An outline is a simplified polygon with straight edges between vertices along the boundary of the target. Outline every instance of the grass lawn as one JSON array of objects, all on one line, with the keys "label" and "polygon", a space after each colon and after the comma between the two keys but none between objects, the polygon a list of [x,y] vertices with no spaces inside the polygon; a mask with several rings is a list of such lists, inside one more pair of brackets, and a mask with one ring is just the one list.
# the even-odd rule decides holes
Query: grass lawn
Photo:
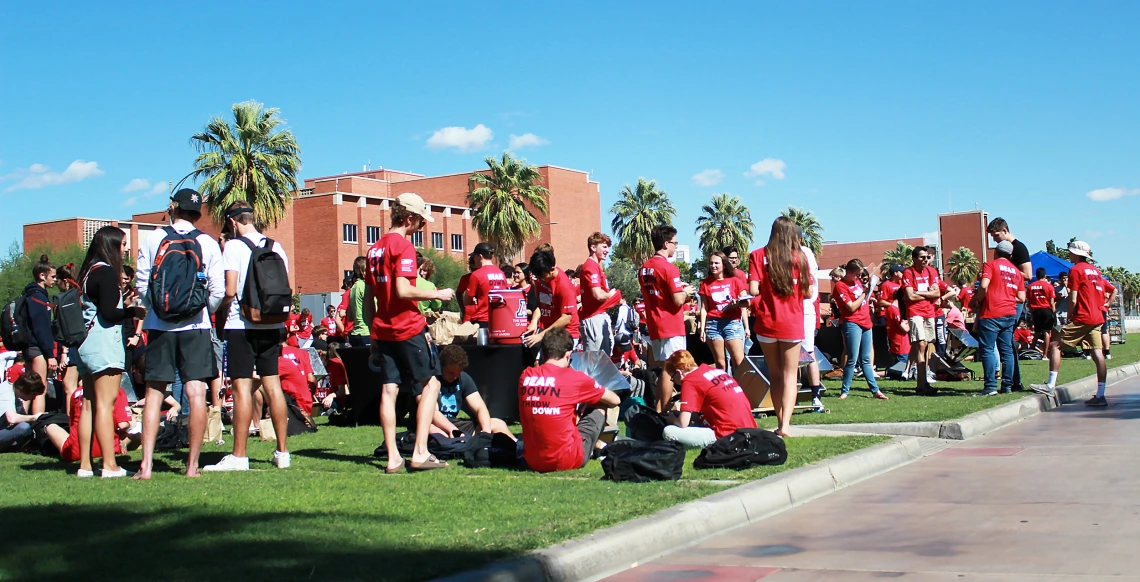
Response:
[{"label": "grass lawn", "polygon": [[[872,398],[864,380],[858,377],[852,382],[852,390],[847,400],[838,400],[842,383],[838,380],[825,380],[826,391],[822,401],[830,413],[800,413],[793,416],[793,424],[822,424],[951,420],[1026,396],[1032,392],[1019,392],[982,398],[972,396],[982,389],[982,367],[980,363],[966,362],[974,370],[977,380],[966,382],[936,382],[939,394],[933,397],[921,397],[914,394],[915,381],[879,380],[879,385],[891,400],[881,401]],[[1063,358],[1059,374],[1058,385],[1095,374],[1095,367],[1092,361],[1081,358]],[[1107,362],[1109,368],[1140,361],[1140,334],[1130,334],[1128,343],[1112,346],[1112,359]],[[1048,361],[1020,361],[1024,385],[1045,382],[1048,371]],[[761,427],[775,428],[774,417],[761,420]]]},{"label": "grass lawn", "polygon": [[[152,482],[80,480],[73,475],[76,466],[25,454],[0,454],[0,510],[8,532],[0,549],[0,580],[128,579],[419,580],[464,570],[583,535],[592,531],[723,490],[734,483],[752,480],[880,443],[885,436],[788,439],[789,461],[785,466],[756,468],[745,472],[692,470],[692,451],[681,482],[635,484],[604,481],[597,460],[578,471],[549,475],[494,469],[470,470],[460,466],[422,474],[384,475],[371,453],[381,440],[379,427],[342,428],[322,426],[318,433],[290,439],[294,466],[278,471],[268,463],[273,443],[251,442],[251,473],[210,474],[193,481],[176,474],[184,467],[184,453],[159,454]],[[230,448],[206,445],[202,461],[217,462]],[[133,470],[140,456],[137,451],[120,461]]]}]

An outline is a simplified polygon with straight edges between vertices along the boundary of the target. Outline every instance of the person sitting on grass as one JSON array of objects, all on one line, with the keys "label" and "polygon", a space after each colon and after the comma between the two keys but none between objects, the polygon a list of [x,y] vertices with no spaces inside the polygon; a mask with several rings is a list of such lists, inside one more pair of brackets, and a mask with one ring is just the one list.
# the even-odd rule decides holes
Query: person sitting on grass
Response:
[{"label": "person sitting on grass", "polygon": [[[491,417],[473,379],[464,371],[469,365],[466,353],[461,346],[449,345],[440,349],[439,360],[441,372],[437,377],[441,385],[438,398],[438,409],[432,419],[431,432],[452,437],[473,435],[477,432],[500,433],[515,439],[504,420]],[[458,414],[462,408],[471,419],[459,419]]]},{"label": "person sitting on grass", "polygon": [[25,414],[25,403],[30,403],[45,392],[45,387],[41,376],[33,370],[26,370],[13,381],[0,383],[0,453],[21,450],[33,436],[31,423],[35,422],[44,413],[34,414]]},{"label": "person sitting on grass", "polygon": [[1034,332],[1030,329],[1028,321],[1023,319],[1019,321],[1018,327],[1014,331],[1014,339],[1016,350],[1018,353],[1024,350],[1032,349],[1036,349],[1034,339]]},{"label": "person sitting on grass", "polygon": [[[67,463],[81,462],[78,477],[93,477],[92,460],[103,456],[98,440],[92,438],[92,418],[91,407],[92,400],[83,398],[84,388],[80,387],[72,395],[68,428],[50,423],[46,428],[48,438],[57,451],[61,460]],[[113,434],[114,455],[123,454],[128,448],[122,444],[127,437],[127,432],[133,421],[125,391],[120,388],[112,412],[115,430]],[[173,409],[174,415],[167,414],[168,421],[177,417],[178,409]],[[83,452],[89,447],[89,455]],[[40,452],[48,453],[46,448]],[[141,444],[137,439],[135,445]]]},{"label": "person sitting on grass", "polygon": [[530,469],[540,472],[573,470],[586,466],[605,425],[606,417],[602,408],[611,408],[620,405],[619,397],[582,372],[569,368],[574,340],[562,326],[548,329],[542,338],[543,364],[525,369],[518,382],[520,417],[525,444],[523,457]]},{"label": "person sitting on grass", "polygon": [[[704,447],[734,432],[739,428],[757,428],[749,400],[732,376],[725,371],[707,364],[697,365],[691,353],[686,350],[681,350],[672,354],[665,362],[664,369],[681,388],[680,413],[673,416],[663,433],[664,439],[679,442],[688,447]],[[692,426],[693,414],[699,414],[705,426]]]}]

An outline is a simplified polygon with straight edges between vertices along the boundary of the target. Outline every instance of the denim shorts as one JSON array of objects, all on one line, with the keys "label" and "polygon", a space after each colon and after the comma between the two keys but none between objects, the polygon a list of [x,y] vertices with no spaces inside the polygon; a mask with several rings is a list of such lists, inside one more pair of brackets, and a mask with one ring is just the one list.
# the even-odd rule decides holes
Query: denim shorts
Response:
[{"label": "denim shorts", "polygon": [[723,340],[727,341],[744,339],[744,331],[742,323],[739,319],[718,318],[710,318],[706,320],[705,334],[707,340]]}]

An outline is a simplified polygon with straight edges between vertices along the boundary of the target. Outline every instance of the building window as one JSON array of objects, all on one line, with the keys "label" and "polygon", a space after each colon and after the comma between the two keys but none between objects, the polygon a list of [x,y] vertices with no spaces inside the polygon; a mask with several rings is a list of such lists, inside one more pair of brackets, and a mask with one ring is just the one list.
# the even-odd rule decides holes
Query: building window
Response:
[{"label": "building window", "polygon": [[432,232],[432,248],[438,250],[444,250],[444,234],[439,232]]},{"label": "building window", "polygon": [[342,239],[344,243],[358,243],[358,227],[354,224],[342,224]]},{"label": "building window", "polygon": [[460,234],[451,234],[451,250],[454,252],[463,252],[463,236]]},{"label": "building window", "polygon": [[372,244],[378,241],[380,237],[380,227],[376,226],[366,226],[366,241],[368,244]]},{"label": "building window", "polygon": [[417,231],[412,233],[411,238],[413,245],[417,248],[423,248],[423,244],[424,238],[422,231]]}]

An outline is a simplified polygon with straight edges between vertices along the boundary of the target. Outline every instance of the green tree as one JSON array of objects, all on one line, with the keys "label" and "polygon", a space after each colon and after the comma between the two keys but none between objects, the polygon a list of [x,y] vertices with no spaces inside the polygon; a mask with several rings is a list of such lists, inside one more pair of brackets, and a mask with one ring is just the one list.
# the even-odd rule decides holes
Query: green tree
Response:
[{"label": "green tree", "polygon": [[905,267],[911,265],[913,261],[911,255],[914,247],[901,241],[898,241],[895,249],[891,249],[884,253],[883,261],[880,267],[880,275],[885,275],[892,264],[897,264]]},{"label": "green tree", "polygon": [[974,281],[980,271],[981,265],[978,259],[971,250],[965,247],[960,247],[947,258],[947,264],[949,279],[959,285],[966,285]]},{"label": "green tree", "polygon": [[699,244],[703,257],[707,257],[727,246],[735,247],[741,254],[745,254],[752,243],[755,226],[750,216],[750,212],[739,197],[724,193],[713,197],[710,204],[703,205],[702,213],[696,220],[696,233],[699,237]]},{"label": "green tree", "polygon": [[817,256],[821,252],[823,241],[823,228],[821,224],[811,211],[804,210],[790,205],[786,210],[781,212],[781,216],[786,217],[794,223],[802,228],[804,233],[805,246],[809,247]]},{"label": "green tree", "polygon": [[[1072,262],[1072,258],[1067,248],[1069,243],[1076,241],[1077,237],[1071,237],[1065,245],[1058,247],[1052,239],[1046,241],[1046,252],[1053,255],[1068,261]],[[1090,251],[1089,261],[1095,263],[1092,258],[1093,253]]]},{"label": "green tree", "polygon": [[[23,292],[24,287],[32,281],[32,268],[42,254],[47,254],[52,263],[58,266],[73,262],[76,267],[73,275],[78,276],[78,270],[81,266],[87,250],[78,244],[74,244],[59,248],[53,248],[45,246],[38,246],[25,253],[18,242],[14,241],[9,248],[8,256],[0,259],[0,305],[1,309]],[[54,290],[49,290],[49,294],[54,294]]]},{"label": "green tree", "polygon": [[610,265],[605,270],[606,278],[609,286],[620,290],[627,302],[632,305],[641,295],[639,283],[637,277],[637,271],[640,265],[619,257],[610,261]]},{"label": "green tree", "polygon": [[466,198],[471,209],[472,224],[482,239],[493,245],[500,258],[512,262],[528,241],[539,235],[542,226],[528,207],[532,207],[543,216],[547,216],[549,190],[541,185],[542,177],[537,168],[527,163],[525,159],[513,157],[509,151],[504,151],[500,161],[489,155],[485,160],[490,174],[474,173],[470,176],[471,190]]},{"label": "green tree", "polygon": [[693,285],[699,285],[700,279],[697,269],[691,264],[685,261],[678,260],[674,262],[674,265],[678,270],[683,282]]},{"label": "green tree", "polygon": [[199,189],[209,204],[214,220],[220,223],[229,204],[244,199],[254,207],[255,224],[260,228],[277,224],[286,214],[293,192],[298,189],[297,173],[301,170],[300,150],[293,132],[279,127],[284,123],[277,108],[265,109],[260,102],[247,101],[232,105],[233,125],[220,117],[211,118],[203,131],[192,136],[191,142],[199,153],[195,160],[195,170],[190,176],[201,181]]},{"label": "green tree", "polygon": [[659,225],[671,225],[676,211],[670,202],[666,191],[658,189],[655,181],[640,178],[635,188],[625,184],[621,192],[619,199],[610,210],[613,215],[611,226],[619,241],[614,250],[618,256],[626,258],[636,265],[640,265],[654,253],[650,235],[653,228]]},{"label": "green tree", "polygon": [[[456,289],[460,278],[467,273],[467,266],[448,254],[431,249],[420,249],[425,258],[431,260],[435,266],[435,270],[430,280],[440,289]],[[459,308],[457,300],[453,299],[443,304],[443,309],[457,312]]]}]

